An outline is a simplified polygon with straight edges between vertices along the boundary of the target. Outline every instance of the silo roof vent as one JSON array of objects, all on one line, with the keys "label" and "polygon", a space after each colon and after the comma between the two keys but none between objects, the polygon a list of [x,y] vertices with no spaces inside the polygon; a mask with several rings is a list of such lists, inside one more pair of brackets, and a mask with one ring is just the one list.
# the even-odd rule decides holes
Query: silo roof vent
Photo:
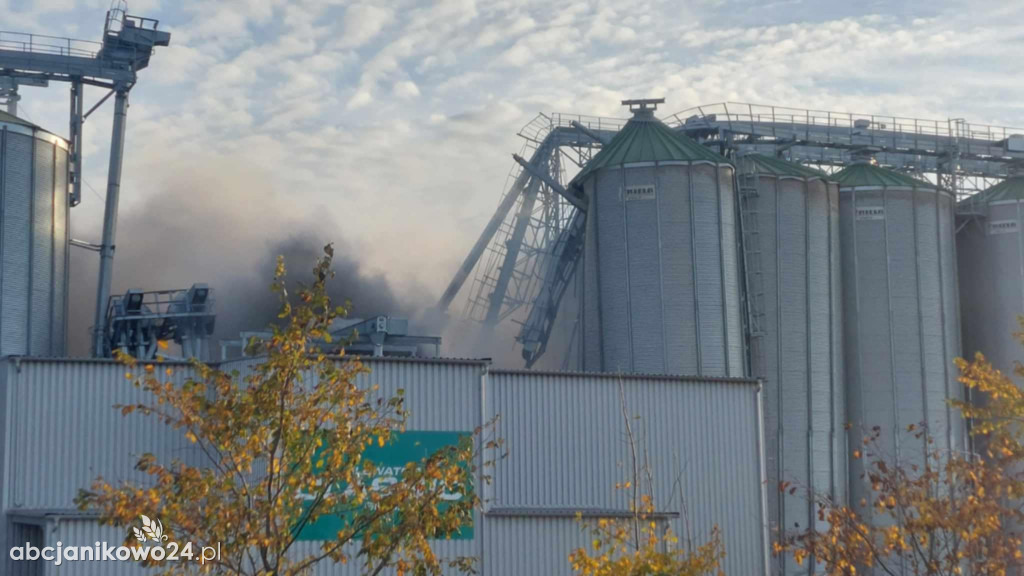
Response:
[{"label": "silo roof vent", "polygon": [[657,105],[665,102],[665,98],[656,98],[652,99],[629,99],[621,101],[622,106],[628,106],[633,115],[633,120],[646,121],[654,120],[654,112],[657,108]]}]

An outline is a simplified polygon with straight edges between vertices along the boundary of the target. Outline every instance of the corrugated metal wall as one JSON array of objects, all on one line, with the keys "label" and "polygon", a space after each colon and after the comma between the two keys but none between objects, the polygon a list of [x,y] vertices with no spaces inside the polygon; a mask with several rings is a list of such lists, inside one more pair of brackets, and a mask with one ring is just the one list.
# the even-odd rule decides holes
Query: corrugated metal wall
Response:
[{"label": "corrugated metal wall", "polygon": [[[640,418],[632,421],[639,448],[646,450],[654,481],[655,504],[664,511],[687,512],[689,524],[696,537],[709,534],[714,524],[721,526],[729,555],[726,571],[731,574],[758,574],[764,572],[764,547],[760,470],[757,386],[751,383],[658,377],[492,371],[485,394],[486,414],[501,416],[497,434],[507,442],[508,458],[498,461],[489,494],[489,508],[532,510],[571,509],[629,510],[627,493],[614,489],[617,483],[633,480],[620,391],[621,381],[627,413]],[[678,535],[686,533],[678,520],[674,526]]]},{"label": "corrugated metal wall", "polygon": [[1024,237],[1024,208],[1018,200],[1003,200],[975,207],[968,203],[968,207],[978,211],[978,215],[965,217],[957,236],[957,250],[963,319],[964,354],[970,358],[980,350],[993,365],[1008,375],[1013,375],[1015,363],[1023,355],[1020,343],[1011,336],[1021,330],[1017,318],[1024,313]]},{"label": "corrugated metal wall", "polygon": [[[926,422],[940,450],[962,450],[965,445],[965,427],[946,402],[950,398],[963,398],[952,360],[960,353],[953,223],[953,199],[946,193],[925,188],[840,188],[840,212],[848,403],[848,414],[853,426],[850,433],[850,449],[864,449],[860,442],[876,425],[883,431],[879,456],[900,459],[905,463],[919,462],[925,457],[925,444],[906,431],[908,427]],[[864,460],[850,460],[850,500],[855,505],[869,495],[862,477]]]},{"label": "corrugated metal wall", "polygon": [[[498,435],[504,439],[510,455],[495,466],[492,485],[479,484],[488,509],[503,508],[501,518],[477,514],[473,540],[437,541],[437,553],[443,557],[480,556],[488,574],[522,574],[528,563],[543,574],[571,574],[567,555],[584,540],[573,518],[517,517],[515,510],[560,509],[563,513],[578,508],[626,511],[627,503],[613,485],[630,477],[623,466],[629,454],[623,440],[618,377],[602,374],[491,372],[484,361],[366,359],[373,372],[360,378],[360,385],[379,384],[382,396],[404,387],[412,430],[470,430],[499,414]],[[109,479],[140,479],[132,467],[138,455],[149,450],[162,459],[179,456],[197,464],[202,462],[189,443],[151,418],[135,415],[123,417],[109,406],[144,400],[117,363],[102,361],[7,360],[0,364],[3,410],[4,509],[10,513],[71,509],[74,494],[100,474]],[[727,567],[729,574],[763,574],[766,563],[761,473],[758,386],[754,381],[628,376],[622,378],[629,413],[638,415],[637,435],[649,451],[659,508],[685,513],[697,539],[707,534],[715,523],[722,527],[728,552]],[[60,522],[62,542],[121,541],[124,533],[78,519]],[[122,574],[111,570],[130,570],[127,564],[80,563],[71,574]],[[260,360],[246,359],[223,363],[222,368],[248,374]],[[323,567],[322,574],[355,574],[359,568]],[[183,367],[173,380],[181,383],[187,372]],[[318,543],[304,543],[302,550],[313,550]]]},{"label": "corrugated metal wall", "polygon": [[[757,229],[760,245],[749,249],[760,251],[761,278],[758,284],[762,290],[763,336],[757,338],[752,351],[752,373],[765,380],[765,434],[767,451],[768,497],[771,525],[792,532],[800,532],[817,523],[816,511],[809,501],[807,490],[845,502],[847,481],[845,418],[845,388],[843,384],[838,186],[821,180],[760,174],[757,178],[757,194],[749,199],[747,217]],[[782,573],[804,573],[808,569],[781,555],[777,561]],[[791,482],[798,492],[791,495],[778,489],[780,482]]]},{"label": "corrugated metal wall", "polygon": [[[182,435],[171,430],[156,418],[135,414],[124,417],[112,405],[137,403],[149,400],[148,393],[134,386],[123,366],[111,361],[40,360],[8,358],[0,362],[5,384],[3,392],[7,409],[5,448],[6,471],[3,486],[3,499],[6,510],[29,509],[72,509],[79,488],[87,488],[97,476],[144,482],[149,477],[133,469],[138,457],[149,451],[165,461],[173,459],[196,463],[197,451]],[[187,365],[177,364],[169,380],[180,385],[192,371]]]},{"label": "corrugated metal wall", "polygon": [[[665,163],[599,170],[583,184],[590,202],[583,270],[588,280],[583,302],[585,369],[615,372],[689,374],[741,376],[744,372],[744,352],[739,311],[739,296],[732,166],[716,166],[710,163]],[[626,200],[623,191],[628,186],[654,186],[655,193]]]},{"label": "corrugated metal wall", "polygon": [[0,355],[27,354],[42,356],[63,355],[65,348],[65,329],[67,272],[68,168],[66,144],[51,135],[25,127],[0,123],[0,198],[2,225],[0,243]]}]

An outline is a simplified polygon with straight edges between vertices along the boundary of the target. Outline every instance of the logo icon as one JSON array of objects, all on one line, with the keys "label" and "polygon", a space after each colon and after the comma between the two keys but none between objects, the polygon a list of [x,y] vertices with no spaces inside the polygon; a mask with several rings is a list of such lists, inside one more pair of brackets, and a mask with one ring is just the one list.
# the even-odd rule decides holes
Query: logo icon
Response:
[{"label": "logo icon", "polygon": [[162,523],[158,520],[151,520],[147,515],[141,515],[142,526],[141,530],[137,527],[133,527],[134,534],[141,544],[147,541],[147,539],[156,542],[164,541],[168,540],[168,536],[163,533],[163,528]]}]

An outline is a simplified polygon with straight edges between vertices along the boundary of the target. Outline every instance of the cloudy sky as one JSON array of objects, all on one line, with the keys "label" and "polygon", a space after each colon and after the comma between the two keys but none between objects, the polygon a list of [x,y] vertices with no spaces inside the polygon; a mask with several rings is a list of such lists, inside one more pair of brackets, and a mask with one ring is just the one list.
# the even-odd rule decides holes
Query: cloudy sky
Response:
[{"label": "cloudy sky", "polygon": [[[339,242],[362,266],[360,275],[384,275],[401,300],[432,301],[439,294],[496,205],[519,142],[515,132],[539,112],[559,111],[620,117],[622,98],[664,96],[666,115],[700,104],[734,101],[940,119],[963,117],[973,121],[1024,127],[1024,2],[855,2],[715,0],[702,1],[586,2],[441,0],[436,2],[316,0],[130,0],[131,13],[157,18],[173,33],[171,47],[160,50],[132,93],[115,288],[183,286],[249,270],[283,240],[294,236]],[[107,0],[0,0],[0,29],[99,39]],[[82,205],[72,212],[74,236],[94,241],[99,237],[111,108],[107,105],[86,122],[86,186]],[[65,135],[67,88],[23,90],[22,110],[28,118]],[[95,88],[87,94],[87,106],[103,95]],[[91,294],[94,288],[84,280],[74,290]]]}]

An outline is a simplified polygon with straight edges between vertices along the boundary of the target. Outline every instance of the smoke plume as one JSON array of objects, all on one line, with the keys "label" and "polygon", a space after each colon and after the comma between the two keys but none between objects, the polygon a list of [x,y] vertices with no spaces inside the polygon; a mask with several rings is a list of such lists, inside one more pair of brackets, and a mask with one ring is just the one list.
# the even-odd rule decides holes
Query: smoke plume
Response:
[{"label": "smoke plume", "polygon": [[[270,291],[277,255],[284,255],[290,282],[310,282],[312,268],[324,245],[333,241],[335,252],[333,267],[337,275],[329,284],[330,295],[338,304],[351,300],[350,317],[365,317],[382,314],[408,317],[425,308],[425,303],[399,297],[385,276],[368,272],[359,257],[359,249],[343,240],[335,222],[325,221],[315,206],[302,206],[301,198],[285,199],[274,191],[267,176],[220,160],[216,164],[199,162],[183,174],[174,175],[153,184],[161,192],[121,211],[118,225],[112,294],[122,294],[129,289],[151,290],[185,288],[202,281],[213,287],[217,318],[215,339],[235,339],[242,330],[261,330],[274,320],[279,309],[278,296]],[[98,260],[96,254],[73,248],[71,266],[71,296],[69,304],[69,347],[72,355],[83,356],[89,353],[89,334],[93,319]],[[98,239],[99,231],[76,231],[76,235]]]}]

